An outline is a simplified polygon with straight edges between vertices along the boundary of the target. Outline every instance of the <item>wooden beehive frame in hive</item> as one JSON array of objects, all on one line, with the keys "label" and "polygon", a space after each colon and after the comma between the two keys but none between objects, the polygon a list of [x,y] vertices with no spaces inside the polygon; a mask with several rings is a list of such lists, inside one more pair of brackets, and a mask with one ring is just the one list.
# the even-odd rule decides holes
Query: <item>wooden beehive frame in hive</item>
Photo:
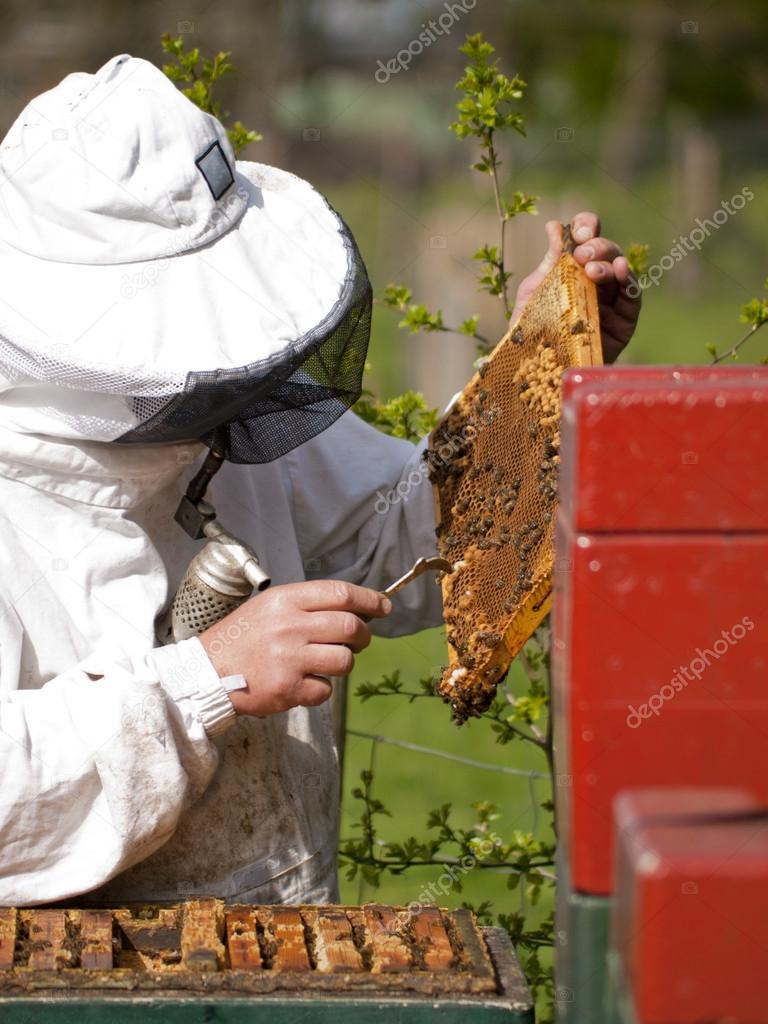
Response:
[{"label": "wooden beehive frame in hive", "polygon": [[438,552],[454,565],[454,571],[443,576],[442,583],[449,658],[437,690],[450,705],[458,723],[487,710],[512,661],[551,608],[554,522],[559,456],[560,378],[565,368],[600,365],[602,358],[596,289],[571,254],[572,243],[566,231],[565,252],[534,293],[524,311],[482,365],[433,432],[427,456],[438,510]]},{"label": "wooden beehive frame in hive", "polygon": [[229,905],[214,899],[202,899],[171,906],[141,906],[113,909],[28,909],[0,908],[0,996],[45,991],[158,992],[201,991],[208,993],[339,992],[344,991],[413,993],[428,996],[496,993],[497,978],[484,937],[469,910],[446,911],[435,907],[409,908],[378,905],[352,906],[275,906]]}]

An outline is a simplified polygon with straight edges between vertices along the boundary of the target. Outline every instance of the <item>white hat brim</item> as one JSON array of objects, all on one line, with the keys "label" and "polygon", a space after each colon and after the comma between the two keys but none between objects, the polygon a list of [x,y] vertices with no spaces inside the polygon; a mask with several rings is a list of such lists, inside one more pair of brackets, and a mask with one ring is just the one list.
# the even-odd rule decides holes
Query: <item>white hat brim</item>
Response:
[{"label": "white hat brim", "polygon": [[235,187],[247,192],[247,207],[239,221],[213,242],[204,247],[143,262],[103,265],[63,263],[33,257],[0,240],[0,369],[10,385],[41,381],[82,391],[160,399],[180,393],[189,374],[231,370],[258,363],[276,366],[283,360],[295,363],[296,347],[321,324],[331,322],[355,272],[354,244],[340,219],[318,192],[295,175],[256,163],[238,162]]}]

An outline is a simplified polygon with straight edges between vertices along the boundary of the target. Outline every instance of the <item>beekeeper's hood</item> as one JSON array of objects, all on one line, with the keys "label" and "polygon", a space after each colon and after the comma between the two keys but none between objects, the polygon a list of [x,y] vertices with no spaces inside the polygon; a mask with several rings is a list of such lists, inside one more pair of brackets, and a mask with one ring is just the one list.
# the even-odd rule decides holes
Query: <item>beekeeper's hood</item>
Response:
[{"label": "beekeeper's hood", "polygon": [[0,147],[0,423],[21,432],[118,443],[200,440],[210,444],[214,434],[226,457],[236,462],[265,462],[277,457],[326,428],[358,397],[370,326],[371,287],[354,241],[342,221],[311,186],[287,172],[249,162],[236,162],[227,133],[215,118],[199,110],[151,63],[121,54],[94,74],[75,73],[27,105]]}]

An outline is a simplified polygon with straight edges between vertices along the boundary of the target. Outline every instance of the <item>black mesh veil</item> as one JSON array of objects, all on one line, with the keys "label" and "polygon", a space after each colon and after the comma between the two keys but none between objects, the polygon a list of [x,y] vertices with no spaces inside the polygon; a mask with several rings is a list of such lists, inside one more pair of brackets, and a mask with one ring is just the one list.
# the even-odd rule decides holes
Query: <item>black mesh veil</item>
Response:
[{"label": "black mesh veil", "polygon": [[215,440],[217,449],[229,462],[254,464],[272,461],[325,430],[359,398],[371,325],[372,292],[366,269],[351,233],[339,218],[347,257],[347,272],[338,301],[325,319],[285,350],[262,361],[232,369],[188,373],[183,391],[129,432],[116,439],[116,443],[146,443],[198,439],[210,447]]}]

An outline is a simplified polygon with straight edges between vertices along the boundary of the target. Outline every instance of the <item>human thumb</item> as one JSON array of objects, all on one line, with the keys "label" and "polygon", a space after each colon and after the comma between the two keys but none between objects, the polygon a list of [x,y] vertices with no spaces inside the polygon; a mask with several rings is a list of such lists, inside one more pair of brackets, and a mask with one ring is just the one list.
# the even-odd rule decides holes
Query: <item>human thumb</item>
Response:
[{"label": "human thumb", "polygon": [[561,254],[562,250],[562,224],[556,220],[550,220],[545,225],[545,229],[548,241],[548,248],[538,268],[536,268],[546,274],[554,265]]}]

